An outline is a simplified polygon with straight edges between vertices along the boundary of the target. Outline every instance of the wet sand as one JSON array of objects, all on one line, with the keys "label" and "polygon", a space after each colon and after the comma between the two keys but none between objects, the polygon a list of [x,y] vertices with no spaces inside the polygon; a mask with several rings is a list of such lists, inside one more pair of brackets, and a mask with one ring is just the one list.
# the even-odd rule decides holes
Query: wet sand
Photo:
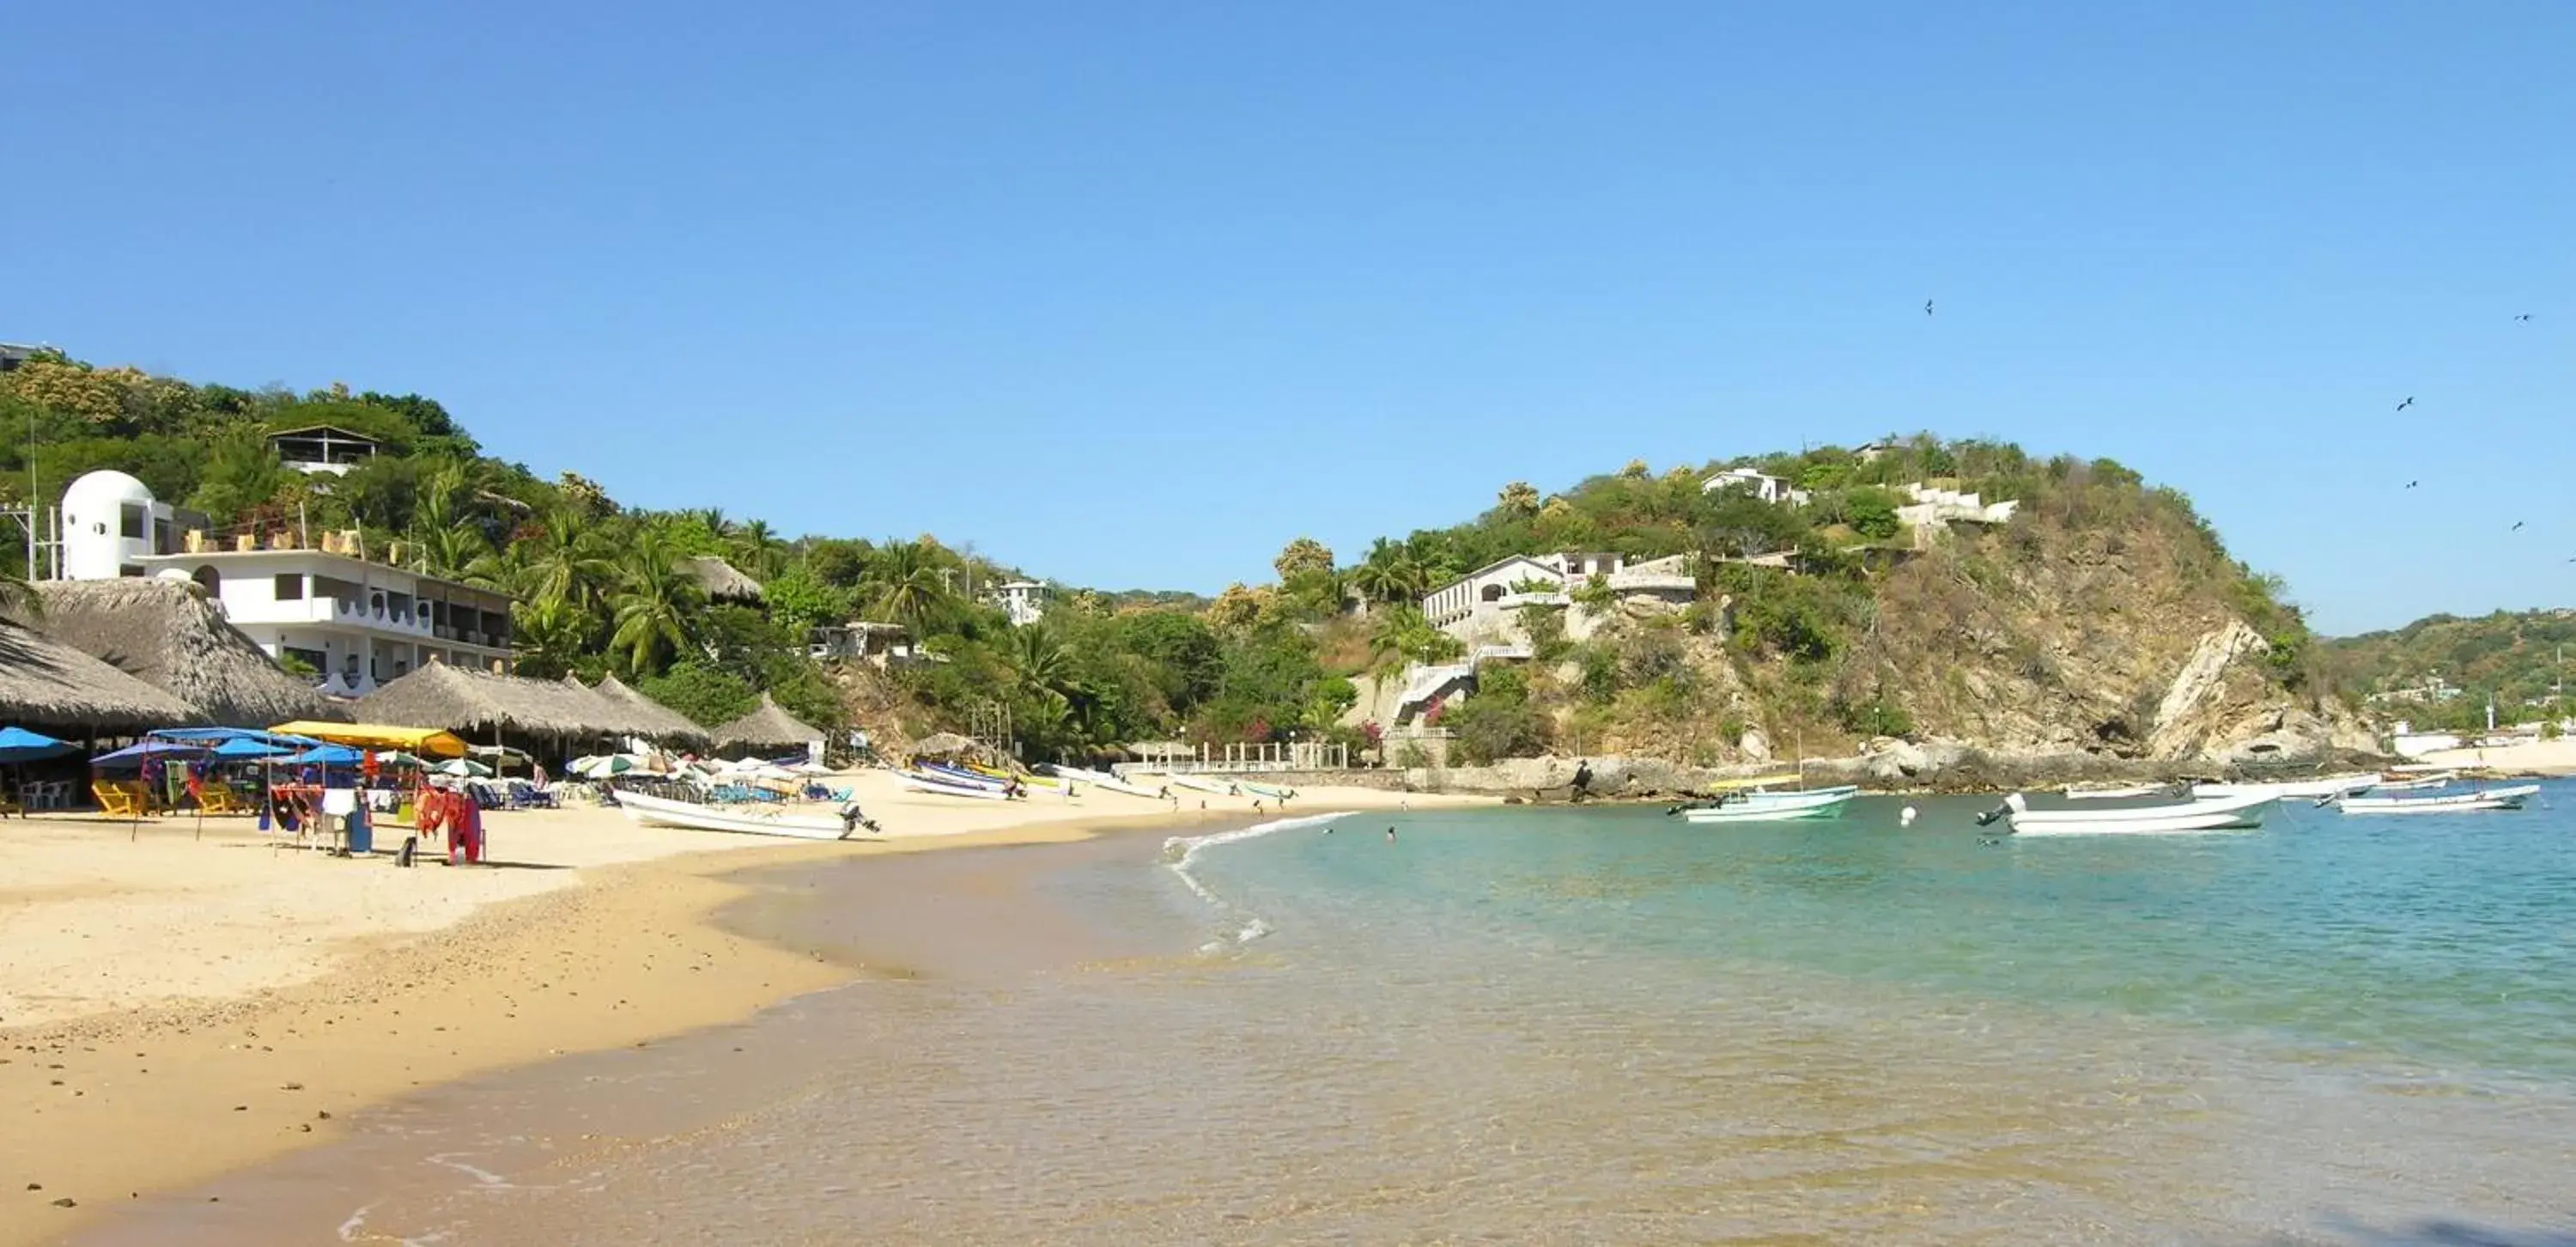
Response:
[{"label": "wet sand", "polygon": [[[797,892],[727,878],[742,869],[933,849],[1084,840],[1104,827],[1181,825],[1246,816],[1250,802],[1213,800],[1209,810],[1113,815],[1104,803],[924,804],[877,798],[868,809],[898,834],[877,841],[807,844],[633,827],[610,811],[503,816],[494,823],[495,854],[519,869],[407,871],[276,850],[237,824],[200,840],[175,823],[127,840],[122,826],[79,820],[7,825],[0,862],[14,889],[0,895],[0,1000],[34,1023],[0,1028],[0,1111],[22,1125],[0,1135],[0,1245],[43,1241],[154,1191],[184,1187],[301,1148],[340,1140],[352,1111],[438,1085],[570,1053],[631,1047],[725,1022],[867,971],[851,943],[797,940]],[[1409,799],[1399,793],[1326,795],[1359,804]],[[740,901],[732,930],[709,915]]]}]

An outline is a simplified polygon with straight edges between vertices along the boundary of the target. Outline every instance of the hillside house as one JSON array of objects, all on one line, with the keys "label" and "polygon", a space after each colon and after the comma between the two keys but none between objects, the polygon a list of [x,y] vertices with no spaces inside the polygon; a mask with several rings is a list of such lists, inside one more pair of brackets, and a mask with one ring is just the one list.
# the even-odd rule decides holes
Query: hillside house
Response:
[{"label": "hillside house", "polygon": [[1752,467],[1736,467],[1721,471],[1705,479],[1702,484],[1703,493],[1712,493],[1725,489],[1741,489],[1767,504],[1803,506],[1810,500],[1808,492],[1796,488],[1787,479],[1766,474]]},{"label": "hillside house", "polygon": [[1898,507],[1896,513],[1900,522],[1918,528],[1939,528],[1951,523],[1998,524],[2008,523],[2019,507],[2018,499],[1987,503],[1976,493],[1933,487],[1921,481],[1900,486],[1900,491],[1912,499],[1911,503]]},{"label": "hillside house", "polygon": [[344,475],[354,467],[374,457],[381,448],[377,440],[335,426],[317,425],[272,432],[266,439],[285,465],[308,475]]}]

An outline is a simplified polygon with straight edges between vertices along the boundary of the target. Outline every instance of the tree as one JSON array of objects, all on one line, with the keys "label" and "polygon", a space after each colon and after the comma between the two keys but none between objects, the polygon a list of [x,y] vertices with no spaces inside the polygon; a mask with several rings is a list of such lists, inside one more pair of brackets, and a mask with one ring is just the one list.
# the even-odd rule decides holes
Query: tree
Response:
[{"label": "tree", "polygon": [[731,535],[734,553],[742,570],[757,578],[765,580],[776,574],[785,562],[786,544],[765,521],[753,519],[745,521],[734,529]]},{"label": "tree", "polygon": [[1237,582],[1224,590],[1206,612],[1207,623],[1222,632],[1239,632],[1249,628],[1260,618],[1267,603],[1268,594]]},{"label": "tree", "polygon": [[649,532],[639,537],[618,569],[618,588],[609,600],[615,611],[611,648],[623,654],[628,671],[641,675],[658,670],[666,656],[682,651],[689,644],[689,622],[704,605],[701,589],[665,543]]},{"label": "tree", "polygon": [[932,622],[945,617],[956,606],[946,577],[931,548],[918,541],[909,543],[890,543],[879,549],[868,576],[874,587],[870,610],[886,621],[903,623],[917,637],[927,637]]},{"label": "tree", "polygon": [[1845,502],[1845,511],[1853,530],[1864,537],[1881,540],[1895,536],[1900,530],[1896,496],[1883,488],[1867,487],[1851,491]]},{"label": "tree", "polygon": [[1331,550],[1313,539],[1301,536],[1288,543],[1274,561],[1273,568],[1282,584],[1302,575],[1317,572],[1330,573],[1334,566],[1334,557]]},{"label": "tree", "polygon": [[682,663],[663,674],[641,680],[637,690],[703,726],[714,727],[749,712],[757,705],[758,691],[740,677],[700,663]]},{"label": "tree", "polygon": [[273,448],[255,426],[237,426],[218,439],[210,452],[199,485],[190,497],[190,505],[214,518],[219,526],[231,526],[247,511],[274,498],[294,477]]},{"label": "tree", "polygon": [[513,609],[513,641],[519,673],[538,678],[557,678],[573,670],[589,647],[592,633],[588,616],[560,599],[517,603]]},{"label": "tree", "polygon": [[1541,505],[1541,496],[1534,486],[1524,481],[1516,481],[1505,486],[1498,494],[1498,510],[1503,517],[1523,519],[1537,515]]},{"label": "tree", "polygon": [[819,625],[844,623],[851,618],[855,609],[850,592],[815,577],[807,565],[799,565],[771,577],[764,586],[764,596],[770,616],[782,626],[802,635]]}]

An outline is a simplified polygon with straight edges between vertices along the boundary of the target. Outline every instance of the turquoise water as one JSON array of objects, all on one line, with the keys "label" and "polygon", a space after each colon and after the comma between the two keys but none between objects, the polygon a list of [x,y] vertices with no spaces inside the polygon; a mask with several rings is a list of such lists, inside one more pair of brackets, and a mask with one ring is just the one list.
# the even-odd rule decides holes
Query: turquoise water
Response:
[{"label": "turquoise water", "polygon": [[1923,819],[1900,829],[1897,800],[1861,800],[1841,821],[1695,826],[1638,808],[1383,813],[1201,836],[843,862],[781,881],[800,943],[893,955],[908,973],[799,999],[745,1025],[449,1087],[365,1116],[339,1146],[137,1209],[83,1243],[538,1242],[594,1247],[686,1242],[1147,1245],[1165,1243],[2365,1244],[2569,1247],[2576,1217],[2576,790],[2557,784],[2528,812],[2372,821],[2292,806],[2249,834],[1983,842],[1972,801],[1922,801]]},{"label": "turquoise water", "polygon": [[[1861,799],[1842,820],[1702,827],[1637,808],[1410,814],[1398,820],[1345,820],[1335,835],[1293,830],[1204,849],[1189,868],[1211,892],[1303,945],[1357,932],[1419,944],[1469,941],[1693,964],[1713,977],[1764,964],[2068,1011],[2111,1011],[2436,1066],[2460,1074],[2576,1080],[2576,786],[2554,783],[2524,812],[2360,818],[2298,803],[2277,807],[2260,832],[2170,837],[2069,837],[1987,844],[1971,820],[1991,799]],[[1910,802],[1924,815],[1911,830],[1898,828],[1897,810]],[[1399,843],[1383,843],[1385,822],[1401,822]]]}]

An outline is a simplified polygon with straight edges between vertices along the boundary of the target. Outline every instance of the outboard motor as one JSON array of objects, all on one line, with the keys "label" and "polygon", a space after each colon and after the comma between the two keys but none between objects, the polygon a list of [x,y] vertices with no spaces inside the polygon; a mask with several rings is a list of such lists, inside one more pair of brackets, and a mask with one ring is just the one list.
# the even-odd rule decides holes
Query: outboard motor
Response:
[{"label": "outboard motor", "polygon": [[1981,827],[1987,826],[2014,813],[2026,812],[2027,808],[2026,800],[2021,793],[2015,792],[2006,797],[2003,805],[1979,815],[1976,820],[1977,825]]}]

